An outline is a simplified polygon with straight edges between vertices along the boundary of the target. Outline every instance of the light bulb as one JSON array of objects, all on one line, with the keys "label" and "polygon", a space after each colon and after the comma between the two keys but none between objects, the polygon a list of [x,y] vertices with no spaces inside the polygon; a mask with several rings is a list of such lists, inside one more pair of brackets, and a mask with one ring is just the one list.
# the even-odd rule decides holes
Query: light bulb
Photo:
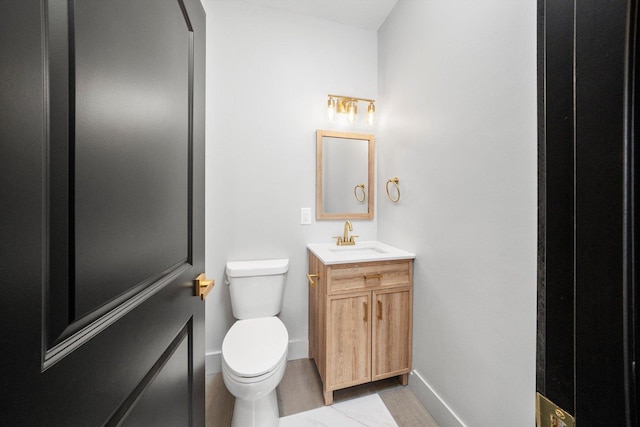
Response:
[{"label": "light bulb", "polygon": [[357,102],[353,100],[349,102],[349,105],[347,110],[348,118],[349,122],[354,122],[356,117],[357,111]]},{"label": "light bulb", "polygon": [[371,125],[374,123],[375,119],[375,106],[373,102],[370,102],[367,109],[367,124]]},{"label": "light bulb", "polygon": [[327,103],[327,115],[330,120],[331,120],[335,117],[336,109],[336,100],[332,97],[330,97]]}]

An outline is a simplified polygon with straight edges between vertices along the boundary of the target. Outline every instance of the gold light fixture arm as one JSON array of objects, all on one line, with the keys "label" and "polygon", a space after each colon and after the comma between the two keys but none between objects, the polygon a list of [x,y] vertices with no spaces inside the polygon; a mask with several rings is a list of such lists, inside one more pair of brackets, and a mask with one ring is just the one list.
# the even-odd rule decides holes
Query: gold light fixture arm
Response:
[{"label": "gold light fixture arm", "polygon": [[375,100],[371,99],[362,98],[349,96],[330,94],[328,94],[328,97],[333,98],[339,99],[343,99],[355,101],[371,102],[375,102]]}]

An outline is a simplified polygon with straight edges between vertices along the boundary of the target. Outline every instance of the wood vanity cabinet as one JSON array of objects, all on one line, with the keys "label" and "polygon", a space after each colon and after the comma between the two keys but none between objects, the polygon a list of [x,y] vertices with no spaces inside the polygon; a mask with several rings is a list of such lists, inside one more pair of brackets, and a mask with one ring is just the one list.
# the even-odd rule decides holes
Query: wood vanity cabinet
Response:
[{"label": "wood vanity cabinet", "polygon": [[412,293],[413,259],[325,265],[309,250],[309,357],[314,360],[323,383],[323,390],[325,405],[333,404],[333,391],[339,389],[400,375],[401,384],[406,385],[411,367],[412,345]]}]

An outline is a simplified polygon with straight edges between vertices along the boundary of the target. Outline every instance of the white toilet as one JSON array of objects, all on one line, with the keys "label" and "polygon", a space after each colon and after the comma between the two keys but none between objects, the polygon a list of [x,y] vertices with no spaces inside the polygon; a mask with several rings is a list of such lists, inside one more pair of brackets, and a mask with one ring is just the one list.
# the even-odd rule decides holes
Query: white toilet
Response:
[{"label": "white toilet", "polygon": [[279,422],[279,414],[275,389],[283,377],[286,367],[288,344],[288,333],[282,321],[276,316],[281,309],[285,281],[289,263],[288,259],[227,262],[226,267],[233,315],[237,319],[225,336],[222,346],[222,370],[224,383],[231,394],[236,397],[231,427],[266,427],[277,426]]}]

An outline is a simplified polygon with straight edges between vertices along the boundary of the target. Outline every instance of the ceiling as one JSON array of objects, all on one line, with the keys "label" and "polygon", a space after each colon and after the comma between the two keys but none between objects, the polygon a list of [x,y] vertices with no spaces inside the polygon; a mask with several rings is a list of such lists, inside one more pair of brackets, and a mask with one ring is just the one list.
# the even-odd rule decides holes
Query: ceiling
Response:
[{"label": "ceiling", "polygon": [[308,15],[329,20],[343,24],[357,27],[365,29],[377,31],[393,8],[398,0],[243,0],[249,3],[278,9],[294,13]]}]

